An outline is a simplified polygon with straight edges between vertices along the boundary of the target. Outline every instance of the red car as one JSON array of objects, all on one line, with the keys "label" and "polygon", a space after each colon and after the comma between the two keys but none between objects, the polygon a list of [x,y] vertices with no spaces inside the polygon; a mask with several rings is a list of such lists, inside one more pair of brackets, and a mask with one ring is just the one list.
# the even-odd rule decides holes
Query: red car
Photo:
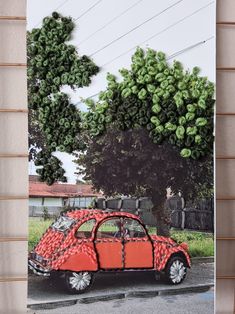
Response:
[{"label": "red car", "polygon": [[29,266],[35,274],[48,276],[56,271],[64,276],[67,287],[70,292],[80,293],[85,291],[92,285],[94,272],[101,271],[151,270],[156,273],[164,275],[166,280],[172,284],[178,284],[182,282],[186,276],[187,268],[190,267],[190,258],[188,252],[188,247],[186,243],[177,244],[173,239],[155,235],[149,235],[145,226],[137,216],[126,212],[107,212],[99,210],[74,210],[59,217],[47,230],[35,248],[29,255]]}]

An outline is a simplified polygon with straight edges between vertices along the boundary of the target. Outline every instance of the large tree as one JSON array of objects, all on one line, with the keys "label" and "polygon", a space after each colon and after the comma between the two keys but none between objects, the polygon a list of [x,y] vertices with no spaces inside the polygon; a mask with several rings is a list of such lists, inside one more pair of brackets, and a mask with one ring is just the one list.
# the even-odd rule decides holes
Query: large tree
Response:
[{"label": "large tree", "polygon": [[51,154],[55,151],[71,153],[82,148],[83,144],[80,138],[81,129],[80,125],[81,119],[81,114],[77,107],[70,102],[69,96],[61,91],[62,87],[68,86],[73,89],[88,86],[91,82],[91,76],[95,75],[99,69],[86,55],[80,57],[77,52],[76,48],[68,43],[71,37],[75,25],[71,17],[64,17],[54,11],[51,17],[44,17],[41,28],[35,28],[30,32],[28,32],[27,41],[28,73],[28,94],[30,115],[29,116],[29,131],[30,157],[35,159],[35,164],[43,167],[37,170],[41,177],[41,180],[51,184],[57,180],[66,181],[64,174],[65,172],[60,161]]},{"label": "large tree", "polygon": [[103,190],[106,195],[114,195],[120,194],[129,195],[151,196],[154,206],[154,212],[157,217],[159,234],[169,235],[169,214],[164,205],[166,197],[166,188],[170,187],[174,192],[181,191],[187,198],[191,200],[207,191],[211,191],[213,184],[213,165],[212,161],[213,143],[213,121],[214,89],[213,84],[203,77],[198,76],[199,70],[196,66],[192,72],[185,71],[180,63],[175,61],[172,65],[167,62],[164,54],[150,49],[145,53],[140,47],[133,56],[130,70],[124,69],[119,70],[123,78],[119,83],[114,75],[107,74],[108,85],[106,91],[100,93],[98,102],[88,101],[89,111],[84,115],[83,128],[87,130],[87,152],[79,157],[77,162],[80,167],[80,173],[84,174],[87,179],[92,181],[95,188]]},{"label": "large tree", "polygon": [[153,212],[157,219],[158,234],[169,235],[170,219],[170,214],[165,206],[166,194],[166,190],[169,186],[175,192],[181,191],[186,199],[193,199],[197,198],[199,193],[205,193],[213,188],[213,163],[211,158],[201,158],[199,161],[181,157],[177,148],[166,142],[157,145],[149,138],[148,133],[144,128],[132,129],[125,131],[120,131],[113,126],[107,129],[104,135],[91,141],[85,154],[79,156],[78,162],[80,166],[80,174],[85,175],[85,179],[91,180],[96,189],[104,191],[105,195],[112,196],[118,195],[143,196],[151,197],[152,201],[154,205]]}]

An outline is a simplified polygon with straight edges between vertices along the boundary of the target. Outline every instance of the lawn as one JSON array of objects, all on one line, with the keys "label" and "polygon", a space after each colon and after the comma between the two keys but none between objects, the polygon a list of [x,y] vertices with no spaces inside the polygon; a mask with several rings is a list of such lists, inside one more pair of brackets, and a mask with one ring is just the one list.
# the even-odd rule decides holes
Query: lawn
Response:
[{"label": "lawn", "polygon": [[[199,257],[214,256],[214,238],[212,234],[208,233],[197,232],[191,231],[187,231],[171,230],[171,237],[178,242],[186,242],[189,246],[189,250],[191,257]],[[29,218],[29,251],[33,249],[33,248],[37,243],[42,235],[51,224],[54,220],[50,219],[45,221],[39,218]],[[155,233],[155,228],[149,228],[149,233]]]}]

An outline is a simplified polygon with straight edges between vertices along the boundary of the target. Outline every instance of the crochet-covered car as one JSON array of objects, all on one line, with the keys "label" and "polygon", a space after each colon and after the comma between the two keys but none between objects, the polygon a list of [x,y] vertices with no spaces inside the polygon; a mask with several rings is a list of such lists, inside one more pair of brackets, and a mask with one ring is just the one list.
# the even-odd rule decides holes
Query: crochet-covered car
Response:
[{"label": "crochet-covered car", "polygon": [[190,267],[190,258],[188,252],[188,247],[186,243],[177,244],[173,239],[161,236],[154,235],[150,235],[138,216],[125,212],[107,212],[99,210],[75,210],[66,213],[61,216],[50,226],[34,249],[29,255],[29,268],[35,273],[39,275],[49,276],[53,273],[57,273],[63,275],[67,287],[70,292],[79,293],[86,291],[92,284],[95,272],[104,271],[153,270],[155,274],[163,275],[168,282],[172,284],[178,284],[182,282],[186,276],[187,268]]}]

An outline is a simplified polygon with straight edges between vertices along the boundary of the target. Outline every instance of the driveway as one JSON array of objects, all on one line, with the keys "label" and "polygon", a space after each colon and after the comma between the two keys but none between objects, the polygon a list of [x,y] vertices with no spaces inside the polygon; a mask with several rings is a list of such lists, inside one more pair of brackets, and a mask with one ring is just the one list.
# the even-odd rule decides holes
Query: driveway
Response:
[{"label": "driveway", "polygon": [[79,295],[69,295],[64,289],[63,282],[57,280],[43,277],[39,277],[31,274],[29,276],[29,287],[28,306],[33,309],[48,308],[53,308],[61,306],[70,305],[77,303],[91,303],[99,301],[114,299],[120,299],[132,297],[151,297],[163,295],[179,294],[207,290],[214,284],[214,263],[200,263],[192,266],[192,268],[188,270],[188,274],[184,282],[177,286],[172,286],[160,281],[156,281],[152,272],[136,272],[114,273],[103,273],[96,274],[95,280],[93,285],[89,292]]}]

